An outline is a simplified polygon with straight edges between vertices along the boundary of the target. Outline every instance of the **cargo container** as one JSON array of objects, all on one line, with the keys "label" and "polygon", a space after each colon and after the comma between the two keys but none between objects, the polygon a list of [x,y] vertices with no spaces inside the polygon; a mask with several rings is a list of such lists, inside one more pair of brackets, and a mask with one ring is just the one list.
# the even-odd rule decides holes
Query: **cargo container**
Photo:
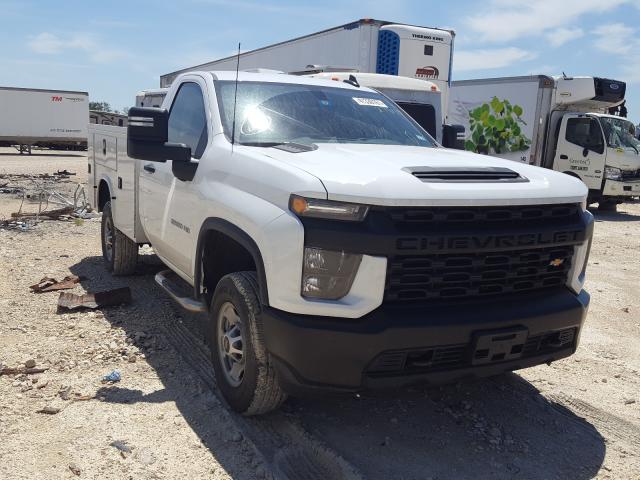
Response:
[{"label": "cargo container", "polygon": [[21,153],[31,151],[31,147],[35,145],[39,146],[69,149],[82,149],[87,147],[87,126],[89,119],[89,101],[87,92],[6,87],[0,87],[0,141],[18,146]]}]

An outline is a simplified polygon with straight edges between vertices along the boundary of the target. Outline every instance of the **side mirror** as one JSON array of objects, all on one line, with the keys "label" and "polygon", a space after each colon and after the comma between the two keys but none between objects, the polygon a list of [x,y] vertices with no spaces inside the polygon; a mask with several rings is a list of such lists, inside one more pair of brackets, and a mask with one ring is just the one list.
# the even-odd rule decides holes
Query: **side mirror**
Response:
[{"label": "side mirror", "polygon": [[587,157],[589,153],[589,150],[586,146],[583,150],[582,155],[583,153],[583,157]]},{"label": "side mirror", "polygon": [[443,129],[442,143],[444,147],[448,148],[464,150],[464,146],[465,138],[464,140],[465,128],[463,125],[454,125],[444,124]]},{"label": "side mirror", "polygon": [[191,149],[187,145],[167,142],[168,136],[168,122],[169,114],[167,110],[159,108],[148,108],[134,107],[129,110],[127,133],[127,155],[131,158],[156,162],[163,162],[170,160],[177,162],[191,162]]}]

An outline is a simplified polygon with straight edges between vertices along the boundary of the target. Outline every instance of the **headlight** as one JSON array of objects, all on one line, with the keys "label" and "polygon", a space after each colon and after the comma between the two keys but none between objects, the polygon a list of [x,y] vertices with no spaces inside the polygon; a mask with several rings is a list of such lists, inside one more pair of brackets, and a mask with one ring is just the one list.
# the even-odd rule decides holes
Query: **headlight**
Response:
[{"label": "headlight", "polygon": [[589,212],[585,212],[582,214],[587,216],[587,237],[583,243],[583,244],[575,247],[572,263],[573,263],[568,281],[568,286],[578,295],[584,286],[586,272],[593,236],[593,232],[594,220],[593,215]]},{"label": "headlight", "polygon": [[306,198],[295,195],[291,195],[289,204],[290,210],[299,216],[304,217],[320,218],[327,219],[349,221],[362,221],[365,217],[368,211],[368,206],[358,204]]},{"label": "headlight", "polygon": [[362,259],[362,255],[351,254],[339,251],[330,251],[317,248],[306,247],[304,253],[301,292],[303,297],[331,300],[337,300],[347,295],[350,290]]},{"label": "headlight", "polygon": [[622,178],[622,174],[621,169],[618,168],[605,166],[605,170],[604,174],[606,179],[613,180],[619,180]]}]

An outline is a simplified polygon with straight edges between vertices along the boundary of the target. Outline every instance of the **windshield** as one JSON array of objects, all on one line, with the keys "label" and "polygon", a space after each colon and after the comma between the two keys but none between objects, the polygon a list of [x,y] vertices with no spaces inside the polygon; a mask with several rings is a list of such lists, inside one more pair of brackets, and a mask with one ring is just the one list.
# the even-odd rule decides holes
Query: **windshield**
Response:
[{"label": "windshield", "polygon": [[640,141],[635,138],[635,127],[632,122],[622,118],[601,117],[600,118],[608,147],[619,148],[629,148],[637,152],[640,150]]},{"label": "windshield", "polygon": [[[290,142],[303,144],[314,143],[348,143],[402,145],[430,147],[436,145],[434,140],[389,99],[377,93],[342,88],[311,85],[258,82],[239,82],[237,86],[237,97],[235,131],[235,141],[240,144],[251,145],[265,145]],[[235,81],[216,81],[219,108],[225,133],[231,139],[234,103]]]}]

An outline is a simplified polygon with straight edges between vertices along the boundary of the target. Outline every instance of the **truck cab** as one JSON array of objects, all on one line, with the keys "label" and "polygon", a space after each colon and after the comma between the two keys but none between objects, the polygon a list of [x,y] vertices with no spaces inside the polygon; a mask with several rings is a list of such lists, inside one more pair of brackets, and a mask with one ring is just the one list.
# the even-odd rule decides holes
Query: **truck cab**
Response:
[{"label": "truck cab", "polygon": [[634,137],[635,128],[632,122],[622,117],[592,113],[584,114],[578,113],[568,113],[563,116],[554,161],[554,169],[574,175],[581,179],[589,188],[591,202],[604,199],[610,203],[617,203],[633,196],[640,196],[640,141]]},{"label": "truck cab", "polygon": [[554,128],[557,133],[549,135],[550,139],[548,146],[555,146],[554,150],[548,152],[548,160],[554,170],[563,172],[581,179],[589,189],[589,202],[599,202],[601,207],[614,205],[630,197],[640,195],[640,143],[635,137],[635,127],[632,122],[624,118],[607,114],[608,109],[624,102],[625,86],[623,82],[595,77],[557,77],[553,96],[550,129]]}]

